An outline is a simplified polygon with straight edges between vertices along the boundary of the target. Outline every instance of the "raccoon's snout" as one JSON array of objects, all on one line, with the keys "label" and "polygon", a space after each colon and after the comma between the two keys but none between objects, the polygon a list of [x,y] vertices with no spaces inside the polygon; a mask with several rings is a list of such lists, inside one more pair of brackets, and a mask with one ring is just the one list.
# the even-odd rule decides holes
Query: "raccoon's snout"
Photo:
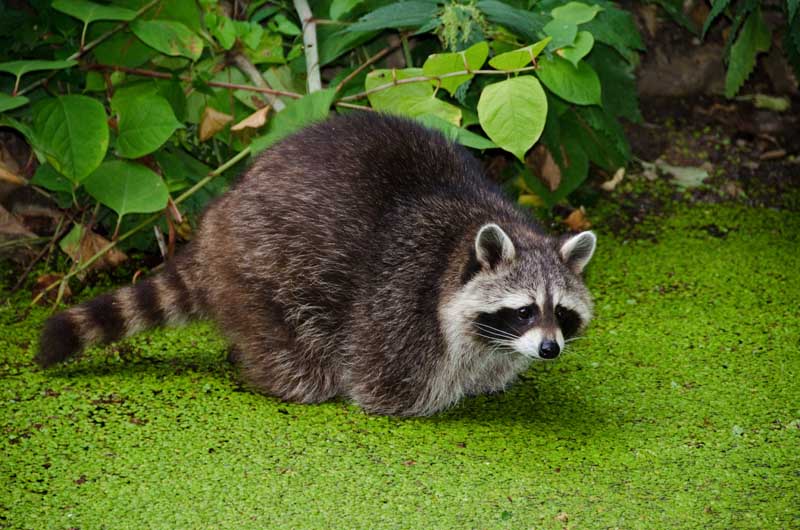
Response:
[{"label": "raccoon's snout", "polygon": [[555,341],[549,340],[543,340],[539,347],[539,356],[543,359],[554,359],[559,356],[560,350],[559,344]]}]

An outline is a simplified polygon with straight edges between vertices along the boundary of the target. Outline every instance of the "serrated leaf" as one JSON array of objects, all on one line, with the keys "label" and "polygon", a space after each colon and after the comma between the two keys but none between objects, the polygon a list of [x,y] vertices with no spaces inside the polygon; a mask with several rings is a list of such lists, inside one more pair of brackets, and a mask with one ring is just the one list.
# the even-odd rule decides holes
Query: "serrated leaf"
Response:
[{"label": "serrated leaf", "polygon": [[[489,49],[487,42],[482,41],[461,52],[436,54],[430,55],[423,65],[423,74],[430,77],[435,77],[460,71],[480,69],[488,57]],[[472,78],[475,74],[468,74],[443,78],[439,81],[433,80],[433,84],[439,84],[452,95],[460,85]]]},{"label": "serrated leaf", "polygon": [[136,20],[130,26],[133,33],[147,45],[161,52],[171,56],[181,56],[196,60],[201,56],[203,48],[203,41],[185,25],[179,22],[163,20]]},{"label": "serrated leaf", "polygon": [[553,37],[547,37],[531,45],[520,49],[507,52],[497,55],[488,62],[494,68],[500,70],[515,70],[530,65],[533,61],[550,42]]},{"label": "serrated leaf", "polygon": [[768,51],[771,44],[771,34],[762,17],[760,9],[756,9],[749,15],[736,40],[731,48],[729,65],[725,81],[725,96],[730,99],[736,95],[755,67],[755,60],[758,53]]},{"label": "serrated leaf", "polygon": [[[460,125],[461,113],[459,108],[434,97],[434,88],[426,78],[417,82],[400,84],[369,94],[368,98],[372,107],[377,110],[414,117],[426,114],[433,114],[456,125]],[[422,76],[424,71],[420,68],[409,68],[398,70],[389,70],[381,69],[370,72],[365,79],[365,90],[371,90],[392,83],[393,79],[402,80]]]},{"label": "serrated leaf", "polygon": [[569,22],[562,21],[557,19],[554,19],[544,26],[544,33],[552,38],[552,40],[547,47],[552,50],[573,44],[577,35],[578,28],[576,24]]},{"label": "serrated leaf", "polygon": [[308,125],[323,120],[327,117],[336,94],[334,89],[325,89],[308,94],[287,104],[283,111],[274,115],[269,124],[269,132],[265,135],[254,139],[251,145],[251,152],[255,154],[269,147],[283,138]]},{"label": "serrated leaf", "polygon": [[601,104],[601,87],[599,79],[595,71],[584,61],[580,61],[576,67],[564,59],[555,56],[551,59],[544,59],[539,62],[539,69],[535,72],[547,88],[560,97],[572,103],[582,105]]},{"label": "serrated leaf", "polygon": [[182,127],[181,123],[177,120],[169,103],[164,97],[153,93],[145,93],[141,95],[128,95],[116,93],[112,101],[112,107],[119,116],[119,126],[116,147],[117,154],[124,158],[138,158],[156,150],[167,141],[175,130]]},{"label": "serrated leaf", "polygon": [[701,37],[704,38],[710,26],[714,21],[725,9],[729,4],[731,0],[711,0],[711,8],[702,28]]},{"label": "serrated leaf", "polygon": [[569,61],[577,68],[579,61],[588,55],[594,45],[594,39],[590,32],[584,31],[579,31],[573,45],[562,48],[556,52],[558,55]]},{"label": "serrated leaf", "polygon": [[544,127],[547,114],[547,98],[538,80],[534,76],[524,75],[486,86],[482,91],[478,104],[478,112],[480,124],[491,140],[499,146],[515,155],[518,159],[523,160],[526,152],[539,138]]},{"label": "serrated leaf", "polygon": [[479,0],[476,5],[479,10],[485,15],[488,20],[496,24],[500,24],[515,33],[525,38],[529,42],[539,40],[541,31],[550,18],[542,14],[516,8],[497,0]]},{"label": "serrated leaf", "polygon": [[452,123],[434,115],[423,115],[415,118],[429,128],[435,129],[441,132],[450,140],[465,146],[480,150],[499,147],[495,143],[480,135],[463,128],[457,126]]},{"label": "serrated leaf", "polygon": [[553,9],[551,13],[554,19],[572,23],[577,25],[591,21],[603,8],[598,5],[589,5],[578,2],[570,2],[566,4]]},{"label": "serrated leaf", "polygon": [[34,132],[40,147],[44,152],[49,162],[62,174],[76,184],[80,182],[100,165],[108,148],[109,133],[105,111],[102,104],[93,98],[79,95],[69,95],[48,99],[36,106],[34,113]]},{"label": "serrated leaf", "polygon": [[28,97],[20,96],[11,96],[4,93],[0,93],[0,112],[4,112],[10,110],[26,105],[29,101]]},{"label": "serrated leaf", "polygon": [[85,0],[55,0],[52,4],[53,8],[81,20],[86,24],[99,20],[130,21],[136,17],[136,11],[121,7],[99,4]]},{"label": "serrated leaf", "polygon": [[408,0],[394,3],[374,10],[362,17],[356,22],[348,27],[347,32],[359,32],[379,30],[389,28],[417,28],[430,22],[437,14],[439,7],[436,2],[420,0]]},{"label": "serrated leaf", "polygon": [[165,185],[161,177],[143,165],[127,161],[117,160],[105,162],[83,181],[83,186],[90,195],[104,205],[112,209],[121,217],[129,213],[149,213],[158,211],[166,207],[169,196]]}]

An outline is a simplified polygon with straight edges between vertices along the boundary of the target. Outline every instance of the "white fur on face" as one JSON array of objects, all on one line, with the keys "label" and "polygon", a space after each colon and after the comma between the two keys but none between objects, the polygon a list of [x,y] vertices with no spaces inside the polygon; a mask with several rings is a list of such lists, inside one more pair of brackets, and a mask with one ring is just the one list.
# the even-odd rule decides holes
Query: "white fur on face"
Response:
[{"label": "white fur on face", "polygon": [[539,351],[541,344],[544,340],[555,340],[559,346],[559,350],[563,351],[565,343],[563,335],[560,329],[556,329],[555,336],[549,337],[545,336],[541,328],[534,327],[513,342],[514,349],[526,357],[541,360],[553,360],[551,359],[544,359],[539,355]]}]

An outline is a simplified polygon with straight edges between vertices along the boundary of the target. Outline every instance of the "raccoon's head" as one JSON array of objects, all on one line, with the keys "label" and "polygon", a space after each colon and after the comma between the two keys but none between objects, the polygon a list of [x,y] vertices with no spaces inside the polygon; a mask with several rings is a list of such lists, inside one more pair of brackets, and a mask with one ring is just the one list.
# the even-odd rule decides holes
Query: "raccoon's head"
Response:
[{"label": "raccoon's head", "polygon": [[483,226],[476,233],[468,262],[462,268],[461,287],[442,307],[450,340],[470,341],[494,350],[517,353],[532,359],[555,359],[564,349],[565,344],[582,330],[591,319],[592,301],[580,275],[593,255],[597,237],[589,231],[561,239],[548,238],[525,230],[506,231],[497,224],[491,223]]}]

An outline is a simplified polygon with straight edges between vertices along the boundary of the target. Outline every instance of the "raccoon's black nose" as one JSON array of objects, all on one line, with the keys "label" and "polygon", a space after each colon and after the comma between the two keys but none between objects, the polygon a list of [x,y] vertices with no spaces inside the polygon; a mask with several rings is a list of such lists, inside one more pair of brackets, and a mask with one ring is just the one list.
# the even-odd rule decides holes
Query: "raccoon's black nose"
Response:
[{"label": "raccoon's black nose", "polygon": [[557,357],[560,352],[560,348],[557,342],[550,340],[544,340],[540,345],[539,350],[539,354],[541,358],[546,359],[553,359]]}]

